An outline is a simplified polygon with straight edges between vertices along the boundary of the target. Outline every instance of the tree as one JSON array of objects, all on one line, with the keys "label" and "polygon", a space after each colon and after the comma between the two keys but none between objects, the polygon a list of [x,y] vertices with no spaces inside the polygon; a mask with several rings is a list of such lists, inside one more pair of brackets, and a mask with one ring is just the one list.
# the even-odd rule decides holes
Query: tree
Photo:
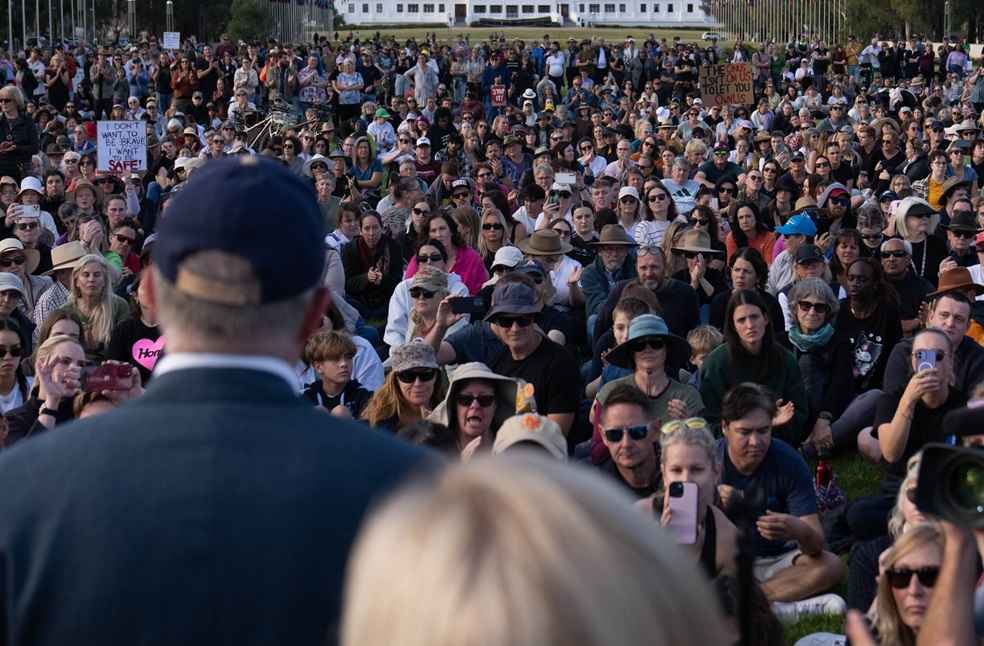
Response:
[{"label": "tree", "polygon": [[230,10],[231,18],[226,29],[232,38],[248,41],[258,40],[269,36],[273,23],[272,13],[267,5],[259,0],[234,0]]}]

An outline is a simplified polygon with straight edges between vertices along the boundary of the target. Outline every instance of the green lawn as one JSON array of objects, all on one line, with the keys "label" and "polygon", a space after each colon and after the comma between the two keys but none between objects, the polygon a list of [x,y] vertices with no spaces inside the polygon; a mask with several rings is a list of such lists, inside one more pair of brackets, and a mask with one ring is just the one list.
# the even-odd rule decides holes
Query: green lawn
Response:
[{"label": "green lawn", "polygon": [[487,39],[493,33],[506,34],[508,38],[528,41],[542,38],[546,33],[554,40],[564,43],[570,36],[580,40],[585,38],[602,37],[608,41],[621,43],[626,36],[632,36],[638,40],[643,40],[653,34],[657,39],[664,38],[671,40],[678,35],[682,41],[693,42],[700,41],[701,34],[707,29],[675,29],[639,27],[594,27],[590,29],[547,27],[473,28],[459,27],[449,29],[445,26],[380,26],[382,27],[368,26],[360,28],[345,28],[337,30],[337,37],[344,38],[349,32],[360,38],[371,38],[377,31],[383,36],[392,36],[399,40],[404,40],[412,37],[418,40],[425,38],[433,31],[440,42],[455,40],[466,34],[474,44]]}]

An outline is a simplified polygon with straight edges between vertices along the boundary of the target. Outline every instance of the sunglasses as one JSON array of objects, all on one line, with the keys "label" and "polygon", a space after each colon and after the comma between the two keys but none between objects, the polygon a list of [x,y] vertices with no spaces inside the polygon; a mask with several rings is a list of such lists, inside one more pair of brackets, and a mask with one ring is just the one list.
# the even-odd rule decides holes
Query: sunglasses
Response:
[{"label": "sunglasses", "polygon": [[464,199],[469,197],[469,193],[467,192],[457,192],[453,194],[453,197],[459,199]]},{"label": "sunglasses", "polygon": [[750,175],[749,174],[748,179],[752,181],[762,181],[762,176],[756,175]]},{"label": "sunglasses", "polygon": [[816,164],[817,169],[818,168],[829,168],[830,166],[831,165],[827,162],[820,162]]},{"label": "sunglasses", "polygon": [[437,370],[432,368],[424,368],[422,369],[412,369],[399,372],[396,375],[399,381],[406,384],[411,384],[417,381],[424,383],[434,380],[437,374]]},{"label": "sunglasses", "polygon": [[720,194],[736,194],[736,189],[731,187],[723,187],[718,190],[719,195]]},{"label": "sunglasses", "polygon": [[896,589],[903,589],[909,586],[912,576],[915,575],[922,586],[926,588],[933,588],[938,578],[940,567],[927,567],[914,570],[910,569],[897,569],[893,568],[889,569],[885,573],[891,586]]},{"label": "sunglasses", "polygon": [[714,152],[714,157],[724,157],[728,156],[729,152],[727,151],[718,151]]},{"label": "sunglasses", "polygon": [[950,232],[954,237],[962,239],[972,239],[976,237],[976,233],[964,231],[951,230]]},{"label": "sunglasses", "polygon": [[433,298],[436,292],[431,291],[420,287],[414,287],[409,290],[410,296],[415,299],[429,299]]},{"label": "sunglasses", "polygon": [[504,228],[502,224],[498,223],[488,223],[482,225],[482,229],[487,231],[490,230],[501,230]]},{"label": "sunglasses", "polygon": [[471,406],[475,402],[477,402],[481,408],[487,408],[491,406],[495,403],[495,395],[478,395],[458,394],[455,399],[457,405],[467,408]]},{"label": "sunglasses", "polygon": [[904,258],[908,256],[907,252],[903,250],[899,250],[895,251],[885,251],[881,253],[882,258]]},{"label": "sunglasses", "polygon": [[648,427],[644,425],[622,428],[604,429],[602,432],[605,438],[609,443],[616,444],[620,443],[626,433],[634,441],[642,441],[648,434]]},{"label": "sunglasses", "polygon": [[695,226],[705,226],[710,224],[710,221],[708,219],[696,218],[692,218],[691,223]]},{"label": "sunglasses", "polygon": [[412,209],[413,213],[417,215],[425,215],[430,213],[430,210],[420,209],[416,207]]},{"label": "sunglasses", "polygon": [[631,352],[640,352],[648,347],[654,350],[661,350],[666,347],[666,343],[664,339],[656,337],[657,338],[643,338],[630,341],[628,347]]},{"label": "sunglasses", "polygon": [[0,267],[8,268],[14,266],[23,266],[26,262],[26,256],[15,256],[8,258],[0,259]]},{"label": "sunglasses", "polygon": [[22,349],[20,345],[16,345],[8,346],[0,345],[0,359],[7,357],[8,355],[12,357],[21,357]]},{"label": "sunglasses", "polygon": [[623,204],[636,203],[637,201],[636,199],[630,196],[625,196],[618,201]]},{"label": "sunglasses", "polygon": [[39,224],[35,222],[29,222],[25,223],[17,223],[16,228],[20,230],[32,230],[38,228]]},{"label": "sunglasses", "polygon": [[830,198],[831,203],[843,206],[848,206],[850,203],[850,199],[846,197],[840,197],[836,198]]},{"label": "sunglasses", "polygon": [[647,197],[649,202],[663,201],[667,199],[667,195],[663,193],[653,194]]},{"label": "sunglasses", "polygon": [[521,328],[529,327],[533,322],[534,320],[532,316],[511,316],[503,315],[497,317],[495,321],[498,326],[508,329],[513,327],[514,324]]},{"label": "sunglasses", "polygon": [[119,234],[115,234],[114,236],[117,242],[124,243],[132,245],[135,241],[135,239]]},{"label": "sunglasses", "polygon": [[436,253],[432,254],[426,255],[417,255],[416,258],[418,263],[421,264],[443,262],[444,260],[443,255]]},{"label": "sunglasses", "polygon": [[825,303],[821,303],[806,301],[799,301],[798,306],[801,311],[806,312],[813,311],[819,314],[827,314],[830,310],[830,306]]}]

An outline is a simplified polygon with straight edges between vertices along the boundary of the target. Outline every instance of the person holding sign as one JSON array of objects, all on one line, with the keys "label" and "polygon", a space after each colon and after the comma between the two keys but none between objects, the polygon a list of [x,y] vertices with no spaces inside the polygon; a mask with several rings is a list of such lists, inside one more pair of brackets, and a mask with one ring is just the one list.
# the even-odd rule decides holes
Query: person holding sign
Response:
[{"label": "person holding sign", "polygon": [[0,89],[0,111],[2,115],[0,122],[0,176],[11,176],[19,182],[24,175],[24,168],[31,163],[31,156],[39,152],[39,134],[32,117],[22,113],[25,103],[24,94],[15,86],[9,85]]},{"label": "person holding sign", "polygon": [[323,104],[327,101],[327,94],[325,89],[327,82],[323,75],[318,71],[318,59],[313,56],[309,56],[307,66],[298,72],[298,82],[300,89],[299,97],[303,109]]}]

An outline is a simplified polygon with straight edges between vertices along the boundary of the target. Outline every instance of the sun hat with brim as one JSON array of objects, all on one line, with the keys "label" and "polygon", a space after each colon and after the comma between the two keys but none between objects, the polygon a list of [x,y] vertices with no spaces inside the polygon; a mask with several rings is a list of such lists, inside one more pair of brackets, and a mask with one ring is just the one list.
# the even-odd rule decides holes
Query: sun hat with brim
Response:
[{"label": "sun hat with brim", "polygon": [[11,185],[15,187],[19,190],[19,185],[16,179],[12,177],[8,176],[0,177],[0,186],[7,185]]},{"label": "sun hat with brim", "polygon": [[946,230],[955,231],[977,233],[982,230],[975,215],[971,213],[961,211],[954,214],[951,218],[949,224],[943,225]]},{"label": "sun hat with brim", "polygon": [[19,186],[18,198],[26,191],[32,191],[36,193],[40,196],[44,196],[44,189],[39,179],[32,176],[25,176],[22,180]]},{"label": "sun hat with brim", "polygon": [[617,224],[608,224],[603,227],[598,240],[589,244],[596,246],[638,246],[638,243],[629,236],[621,225]]},{"label": "sun hat with brim", "polygon": [[492,454],[500,454],[511,448],[521,445],[528,444],[536,445],[558,460],[567,461],[567,445],[566,440],[558,424],[546,416],[530,413],[509,417],[500,427],[496,435],[492,450]]},{"label": "sun hat with brim", "polygon": [[374,116],[376,118],[380,118],[389,119],[391,115],[385,108],[379,108],[375,111]]},{"label": "sun hat with brim", "polygon": [[0,272],[0,293],[8,291],[16,291],[20,293],[22,299],[27,299],[26,293],[21,279],[15,274],[7,272]]},{"label": "sun hat with brim", "polygon": [[971,290],[977,295],[984,293],[984,285],[975,283],[968,269],[964,267],[955,267],[940,273],[938,281],[938,287],[936,291],[927,294],[926,299],[934,298],[952,292],[964,292]]},{"label": "sun hat with brim", "polygon": [[957,134],[961,134],[964,132],[976,132],[980,130],[972,120],[966,119],[959,124],[954,127],[954,132]]},{"label": "sun hat with brim", "polygon": [[0,256],[9,252],[19,252],[24,253],[26,257],[25,272],[30,274],[37,268],[40,263],[40,252],[36,249],[25,249],[22,242],[19,239],[11,237],[0,240]]},{"label": "sun hat with brim", "polygon": [[458,365],[449,376],[450,382],[446,396],[427,417],[431,421],[442,424],[455,431],[457,427],[457,419],[449,417],[456,409],[457,404],[455,399],[466,383],[476,380],[488,382],[495,390],[496,406],[491,426],[492,430],[498,428],[510,417],[516,413],[516,407],[518,383],[516,379],[495,373],[486,364],[479,362],[470,362]]},{"label": "sun hat with brim", "polygon": [[492,294],[491,307],[484,320],[491,323],[500,314],[513,315],[523,315],[539,313],[541,309],[536,292],[528,284],[517,282],[496,283]]},{"label": "sun hat with brim", "polygon": [[73,269],[79,265],[81,259],[89,253],[81,242],[77,241],[71,241],[55,247],[51,250],[51,254],[52,268],[43,274],[47,276],[65,269]]},{"label": "sun hat with brim", "polygon": [[572,246],[561,238],[559,234],[554,230],[550,228],[547,228],[535,231],[532,235],[518,243],[519,248],[527,255],[536,256],[543,256],[562,255],[572,251]]},{"label": "sun hat with brim", "polygon": [[708,233],[702,230],[696,229],[689,229],[683,233],[678,244],[671,249],[675,252],[689,252],[705,254],[717,254],[724,252],[711,248],[711,239]]},{"label": "sun hat with brim", "polygon": [[663,318],[654,314],[643,314],[632,319],[629,328],[629,334],[626,341],[616,346],[606,355],[606,359],[609,363],[623,368],[634,369],[634,357],[631,348],[635,340],[647,338],[662,338],[666,343],[668,350],[666,365],[684,365],[689,356],[690,348],[685,340],[671,333]]},{"label": "sun hat with brim", "polygon": [[97,201],[100,194],[99,188],[98,190],[95,185],[89,181],[78,177],[73,183],[70,190],[66,191],[66,196],[74,200],[79,190],[86,189],[90,190]]},{"label": "sun hat with brim", "polygon": [[389,365],[395,373],[418,368],[426,368],[439,369],[433,346],[421,340],[415,340],[403,345],[394,347],[390,352]]},{"label": "sun hat with brim", "polygon": [[312,167],[315,163],[321,163],[330,168],[332,164],[328,158],[320,154],[315,154],[310,159],[305,162],[303,169],[304,174],[309,177],[313,176]]},{"label": "sun hat with brim", "polygon": [[962,178],[952,177],[943,182],[940,192],[940,199],[941,201],[945,199],[956,189],[962,187],[971,190],[972,182]]}]

